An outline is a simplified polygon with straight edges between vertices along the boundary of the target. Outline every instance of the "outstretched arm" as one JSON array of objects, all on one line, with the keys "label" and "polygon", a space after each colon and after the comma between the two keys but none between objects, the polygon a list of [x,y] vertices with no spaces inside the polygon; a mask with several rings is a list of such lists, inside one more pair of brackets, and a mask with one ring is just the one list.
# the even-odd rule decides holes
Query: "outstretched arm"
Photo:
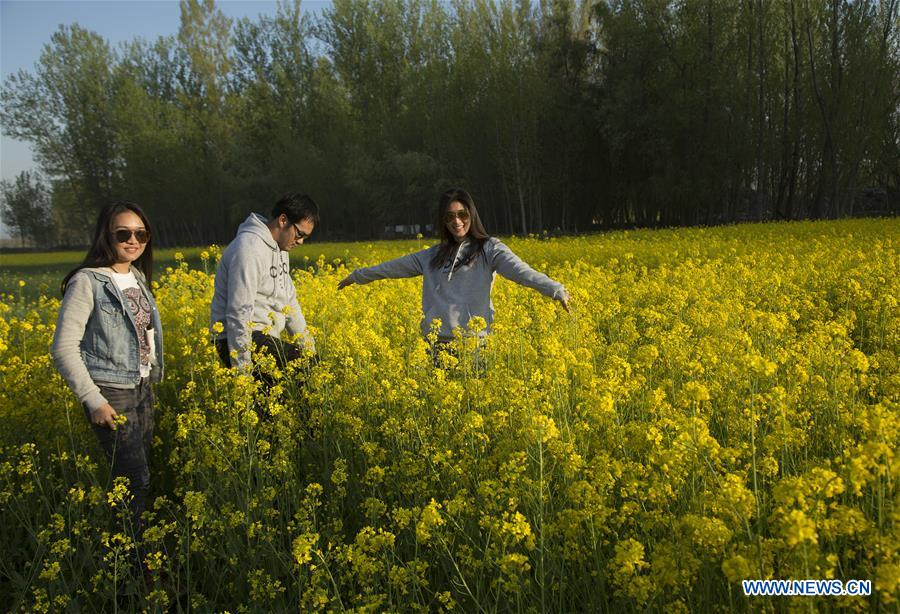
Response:
[{"label": "outstretched arm", "polygon": [[568,311],[569,294],[563,285],[544,274],[536,271],[515,254],[502,242],[496,240],[492,254],[492,268],[504,277],[521,285],[532,288],[549,297],[560,301],[563,307]]},{"label": "outstretched arm", "polygon": [[366,284],[377,280],[391,278],[405,278],[418,276],[423,274],[422,259],[424,251],[420,251],[376,265],[357,269],[338,283],[338,290],[355,283],[360,284]]}]

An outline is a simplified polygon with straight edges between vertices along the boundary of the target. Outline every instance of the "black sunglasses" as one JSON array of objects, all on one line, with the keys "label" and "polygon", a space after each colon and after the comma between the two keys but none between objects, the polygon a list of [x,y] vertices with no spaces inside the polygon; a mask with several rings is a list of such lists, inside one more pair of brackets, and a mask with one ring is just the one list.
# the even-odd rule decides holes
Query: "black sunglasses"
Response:
[{"label": "black sunglasses", "polygon": [[306,239],[309,235],[306,233],[300,230],[296,223],[292,223],[293,228],[296,234],[297,238],[302,239]]},{"label": "black sunglasses", "polygon": [[133,235],[139,243],[146,244],[150,238],[150,232],[143,229],[136,230],[124,229],[119,229],[114,231],[113,235],[117,243],[127,243]]},{"label": "black sunglasses", "polygon": [[445,223],[451,223],[457,218],[464,222],[469,219],[469,212],[465,209],[454,211],[449,211],[445,212],[444,217]]}]

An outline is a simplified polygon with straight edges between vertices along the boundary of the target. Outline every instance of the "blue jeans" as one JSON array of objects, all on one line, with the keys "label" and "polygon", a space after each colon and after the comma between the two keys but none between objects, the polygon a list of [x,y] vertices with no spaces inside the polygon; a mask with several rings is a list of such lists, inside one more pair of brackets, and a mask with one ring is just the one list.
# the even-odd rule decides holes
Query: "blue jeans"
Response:
[{"label": "blue jeans", "polygon": [[153,434],[154,420],[154,396],[148,378],[142,378],[139,384],[133,389],[120,389],[98,385],[101,393],[119,416],[124,415],[128,420],[114,430],[107,427],[94,424],[89,411],[85,409],[86,414],[111,466],[112,478],[121,477],[129,478],[131,498],[130,508],[135,536],[141,536],[141,515],[145,509],[150,486],[149,457]]}]

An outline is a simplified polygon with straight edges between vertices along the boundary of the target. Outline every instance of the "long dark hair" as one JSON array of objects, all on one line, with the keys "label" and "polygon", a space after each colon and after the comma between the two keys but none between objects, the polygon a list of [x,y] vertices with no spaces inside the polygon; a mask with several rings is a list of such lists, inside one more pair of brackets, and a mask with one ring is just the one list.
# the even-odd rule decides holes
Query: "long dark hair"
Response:
[{"label": "long dark hair", "polygon": [[84,268],[93,267],[104,267],[113,265],[117,260],[113,230],[113,222],[118,214],[128,211],[135,213],[141,220],[146,230],[151,234],[142,255],[132,263],[143,273],[148,291],[151,291],[153,255],[152,251],[153,233],[148,219],[140,207],[136,203],[124,201],[118,201],[104,207],[99,213],[94,232],[92,243],[82,263],[66,275],[61,284],[61,291],[64,295],[69,281],[76,273]]},{"label": "long dark hair", "polygon": [[470,264],[480,255],[484,255],[484,243],[491,237],[486,231],[481,221],[472,196],[465,190],[461,188],[452,188],[441,195],[438,205],[438,215],[437,226],[441,243],[430,263],[431,269],[439,269],[451,260],[456,249],[457,244],[455,239],[450,233],[444,220],[444,216],[452,203],[459,202],[469,212],[470,226],[467,237],[474,245],[474,249],[471,249],[465,261],[459,263],[459,267]]}]

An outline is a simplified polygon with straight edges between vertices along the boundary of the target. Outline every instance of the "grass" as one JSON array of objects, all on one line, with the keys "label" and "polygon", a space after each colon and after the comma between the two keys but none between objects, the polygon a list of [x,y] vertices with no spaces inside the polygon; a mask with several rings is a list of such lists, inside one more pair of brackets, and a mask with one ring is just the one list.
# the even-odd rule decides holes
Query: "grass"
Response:
[{"label": "grass", "polygon": [[[4,254],[0,254],[0,294],[10,294],[35,301],[40,295],[59,296],[58,287],[65,275],[82,261],[85,251],[53,251]],[[349,260],[351,255],[366,254],[376,244],[372,242],[342,243],[313,243],[294,248],[291,253],[291,267],[314,268],[319,260],[330,263]],[[181,254],[182,259],[193,269],[203,269],[201,254],[209,248],[203,247],[157,249],[154,253],[154,274],[158,275],[176,264],[176,254]],[[418,248],[423,244],[430,244],[432,240],[414,240],[391,241],[390,245],[398,250],[398,255],[412,248]],[[19,281],[25,281],[25,286],[20,287]],[[384,241],[377,244],[384,245]]]}]

